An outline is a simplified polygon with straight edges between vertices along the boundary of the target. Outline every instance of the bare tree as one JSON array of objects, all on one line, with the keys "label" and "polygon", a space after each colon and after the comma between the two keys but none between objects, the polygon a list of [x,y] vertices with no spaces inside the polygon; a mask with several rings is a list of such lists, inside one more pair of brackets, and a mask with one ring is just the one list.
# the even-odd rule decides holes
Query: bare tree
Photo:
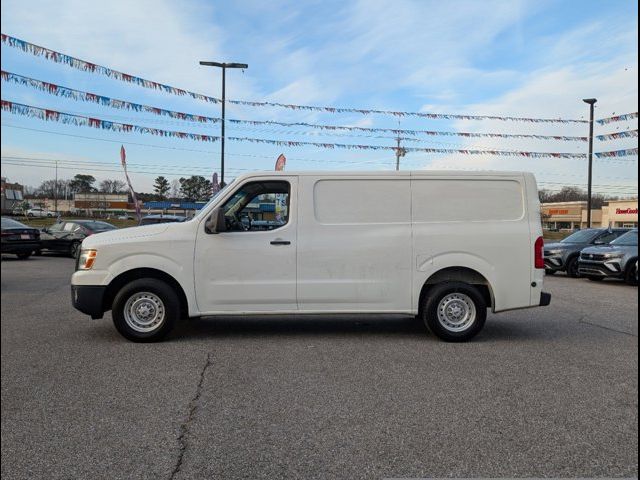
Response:
[{"label": "bare tree", "polygon": [[115,179],[107,179],[100,182],[99,187],[99,191],[103,193],[110,193],[108,194],[117,193],[122,193],[125,189],[126,183],[123,181]]}]

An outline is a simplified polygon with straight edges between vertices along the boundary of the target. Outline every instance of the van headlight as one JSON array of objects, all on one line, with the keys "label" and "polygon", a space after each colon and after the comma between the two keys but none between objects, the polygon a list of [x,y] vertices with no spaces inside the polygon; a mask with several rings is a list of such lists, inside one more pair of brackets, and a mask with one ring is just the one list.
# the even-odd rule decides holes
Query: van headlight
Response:
[{"label": "van headlight", "polygon": [[78,258],[77,270],[90,270],[93,266],[95,262],[97,255],[97,250],[93,249],[82,249]]}]

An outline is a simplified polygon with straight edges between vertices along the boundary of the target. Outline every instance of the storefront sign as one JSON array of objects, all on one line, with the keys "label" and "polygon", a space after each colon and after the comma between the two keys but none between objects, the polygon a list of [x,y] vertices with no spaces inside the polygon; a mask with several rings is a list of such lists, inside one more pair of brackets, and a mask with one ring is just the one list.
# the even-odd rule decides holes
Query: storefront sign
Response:
[{"label": "storefront sign", "polygon": [[633,209],[631,208],[621,209],[623,208],[616,208],[616,215],[631,214],[638,214],[638,208]]}]

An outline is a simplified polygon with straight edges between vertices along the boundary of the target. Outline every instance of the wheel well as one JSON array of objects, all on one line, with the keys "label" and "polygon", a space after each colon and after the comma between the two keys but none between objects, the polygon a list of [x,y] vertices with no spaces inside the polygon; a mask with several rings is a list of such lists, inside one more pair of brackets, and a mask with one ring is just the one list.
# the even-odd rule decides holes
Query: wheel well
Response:
[{"label": "wheel well", "polygon": [[175,289],[179,297],[181,312],[185,318],[188,314],[188,301],[185,293],[179,282],[170,275],[160,270],[149,268],[139,268],[124,272],[112,280],[108,287],[103,300],[103,311],[111,310],[113,301],[116,295],[121,288],[128,283],[135,280],[145,278],[154,278],[163,281]]},{"label": "wheel well", "polygon": [[638,257],[633,257],[627,261],[627,264],[625,268],[625,273],[627,273],[631,268],[635,267],[635,261],[636,263],[638,261]]},{"label": "wheel well", "polygon": [[489,282],[483,275],[472,269],[465,267],[448,267],[436,272],[427,279],[421,290],[419,300],[419,315],[422,315],[422,310],[425,298],[427,297],[430,289],[437,284],[449,281],[458,281],[470,284],[477,288],[485,301],[487,306],[491,308],[494,306],[493,293]]}]

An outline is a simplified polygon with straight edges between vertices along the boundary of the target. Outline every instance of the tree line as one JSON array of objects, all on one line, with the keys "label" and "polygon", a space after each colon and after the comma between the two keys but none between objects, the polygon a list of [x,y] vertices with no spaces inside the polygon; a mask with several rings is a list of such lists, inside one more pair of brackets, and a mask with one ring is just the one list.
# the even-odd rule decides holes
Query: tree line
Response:
[{"label": "tree line", "polygon": [[[564,186],[558,191],[553,191],[545,189],[539,190],[539,198],[541,203],[565,202],[572,201],[588,201],[588,192],[578,187],[572,186]],[[619,196],[610,196],[596,193],[592,195],[592,209],[599,209],[608,201],[621,199]]]},{"label": "tree line", "polygon": [[[75,193],[90,193],[121,194],[130,193],[126,182],[118,179],[106,179],[99,182],[94,176],[86,174],[76,174],[72,179],[53,179],[45,180],[37,188],[25,188],[25,194],[32,198],[48,198],[71,199]],[[159,176],[155,178],[152,192],[136,192],[137,197],[143,201],[161,201],[165,200],[178,201],[206,201],[211,197],[213,186],[211,181],[202,176],[195,175],[188,177],[183,177],[169,181],[165,176]]]}]

